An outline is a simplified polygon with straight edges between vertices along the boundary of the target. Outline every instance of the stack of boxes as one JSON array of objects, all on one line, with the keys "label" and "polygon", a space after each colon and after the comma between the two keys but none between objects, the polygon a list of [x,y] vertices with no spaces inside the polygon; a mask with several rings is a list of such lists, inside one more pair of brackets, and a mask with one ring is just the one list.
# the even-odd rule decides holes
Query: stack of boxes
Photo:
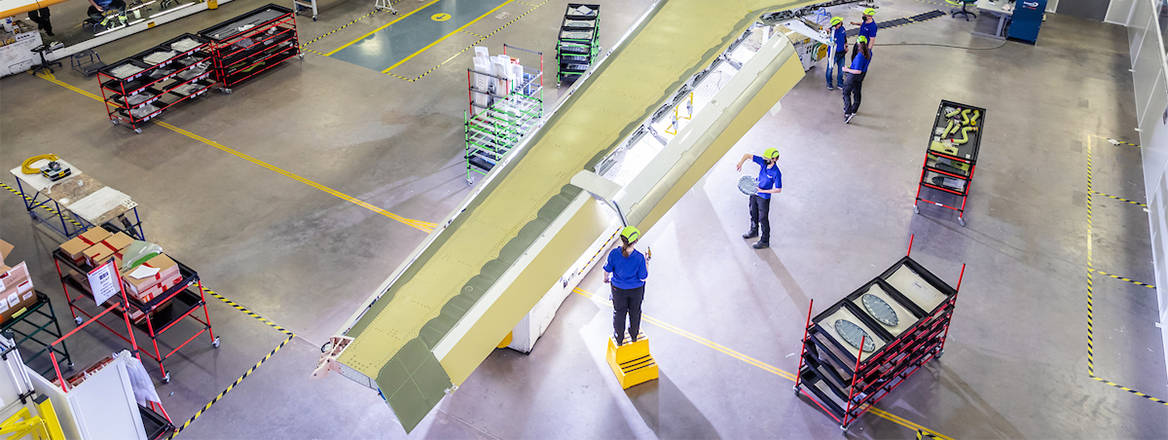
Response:
[{"label": "stack of boxes", "polygon": [[97,267],[113,259],[120,269],[124,289],[127,295],[133,297],[142,302],[149,302],[180,282],[182,278],[177,263],[165,255],[160,253],[133,267],[122,268],[123,251],[133,242],[132,238],[122,232],[112,233],[100,228],[93,228],[66,242],[59,247],[61,251],[72,258],[74,263],[91,267]]},{"label": "stack of boxes", "polygon": [[21,262],[13,267],[7,266],[4,261],[14,246],[0,239],[0,323],[5,322],[24,311],[30,306],[36,303],[36,294],[25,262]]}]

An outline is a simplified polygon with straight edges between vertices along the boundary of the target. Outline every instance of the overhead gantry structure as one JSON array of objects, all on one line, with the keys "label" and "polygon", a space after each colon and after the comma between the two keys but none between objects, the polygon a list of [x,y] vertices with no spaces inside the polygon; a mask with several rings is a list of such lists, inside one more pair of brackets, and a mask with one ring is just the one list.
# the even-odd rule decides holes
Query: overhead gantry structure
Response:
[{"label": "overhead gantry structure", "polygon": [[611,206],[619,207],[624,219],[647,232],[736,142],[802,78],[805,72],[787,38],[772,38],[726,82],[716,95],[648,164],[622,186],[594,173],[598,164],[643,129],[660,109],[687,89],[762,16],[780,20],[810,13],[815,8],[855,1],[757,0],[670,0],[656,3],[540,129],[509,154],[451,216],[414,251],[337,333],[351,339],[335,357],[342,374],[381,392],[406,430],[412,430],[450,390],[460,385],[552,286],[557,286],[598,240],[611,234],[615,227]]}]

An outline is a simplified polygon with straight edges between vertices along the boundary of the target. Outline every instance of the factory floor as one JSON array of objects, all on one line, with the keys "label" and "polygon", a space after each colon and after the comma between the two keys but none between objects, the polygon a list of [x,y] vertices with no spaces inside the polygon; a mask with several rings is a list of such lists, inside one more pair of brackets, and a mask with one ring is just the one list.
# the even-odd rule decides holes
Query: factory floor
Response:
[{"label": "factory floor", "polygon": [[[820,65],[781,101],[782,110],[766,117],[642,241],[653,249],[644,326],[661,369],[660,380],[621,391],[602,358],[612,316],[599,274],[593,272],[567,301],[531,355],[499,349],[410,436],[422,438],[826,438],[913,438],[918,427],[952,438],[1168,438],[1167,407],[1118,387],[1161,397],[1168,395],[1154,290],[1103,274],[1152,281],[1146,211],[1103,194],[1143,201],[1139,148],[1106,142],[1107,138],[1136,141],[1126,29],[1050,14],[1036,46],[970,37],[971,23],[945,17],[880,31],[860,114],[844,126],[839,91],[826,91]],[[221,348],[199,338],[166,364],[174,380],[157,388],[176,425],[196,416],[179,438],[402,438],[407,436],[376,392],[336,375],[311,378],[321,346],[425,237],[424,223],[440,221],[469,193],[462,153],[462,117],[470,46],[479,43],[498,53],[505,42],[544,51],[551,72],[554,37],[566,1],[484,1],[488,11],[449,30],[417,26],[432,41],[388,72],[323,55],[435,2],[402,0],[397,15],[370,11],[370,3],[321,1],[320,21],[298,18],[307,54],[223,95],[216,92],[171,112],[139,134],[108,124],[95,80],[60,69],[54,78],[19,75],[0,79],[0,163],[8,170],[30,155],[53,152],[139,202],[147,237],[199,272],[207,288],[294,333],[292,337],[210,295],[207,304]],[[821,311],[903,256],[914,233],[913,257],[953,284],[967,265],[945,355],[915,376],[842,434],[832,420],[790,390],[809,300]],[[917,216],[911,210],[929,125],[941,98],[987,108],[981,153],[963,228],[950,211],[925,205]],[[772,146],[780,148],[785,190],[772,203],[773,248],[756,252],[740,236],[747,225],[746,200],[735,190],[734,158]],[[17,245],[8,262],[25,260],[68,331],[70,315],[49,254],[60,239],[31,222],[17,197],[0,193],[0,238]],[[98,48],[107,63],[260,6],[265,1],[237,0],[206,12]],[[125,345],[105,330],[86,328],[68,340],[76,365],[84,366]],[[611,48],[651,1],[604,2],[601,45]],[[926,1],[881,1],[880,21],[946,7]],[[196,327],[183,325],[165,343],[181,342]],[[1088,373],[1087,331],[1093,331],[1093,376]],[[562,93],[549,79],[546,98],[551,108]],[[1093,320],[1088,322],[1088,280],[1093,281]],[[1088,157],[1093,158],[1092,189],[1088,194]]]}]

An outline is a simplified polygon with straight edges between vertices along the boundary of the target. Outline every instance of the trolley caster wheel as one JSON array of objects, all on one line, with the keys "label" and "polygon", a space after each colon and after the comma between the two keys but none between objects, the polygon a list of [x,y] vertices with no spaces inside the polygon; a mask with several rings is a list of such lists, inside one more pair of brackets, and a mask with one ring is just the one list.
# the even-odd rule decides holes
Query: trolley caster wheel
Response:
[{"label": "trolley caster wheel", "polygon": [[140,134],[142,133],[142,129],[140,128],[134,128],[133,130],[136,134]]},{"label": "trolley caster wheel", "polygon": [[215,348],[217,349],[219,348],[221,344],[221,340],[220,337],[215,337],[211,345]]},{"label": "trolley caster wheel", "polygon": [[74,319],[75,325],[80,326],[83,321],[82,320],[80,317],[75,317]]},{"label": "trolley caster wheel", "polygon": [[119,125],[119,121],[115,119],[111,119],[110,121],[112,125],[117,126]]},{"label": "trolley caster wheel", "polygon": [[839,427],[840,427],[841,431],[845,431],[845,433],[848,429],[848,427],[844,425],[841,424]]},{"label": "trolley caster wheel", "polygon": [[958,217],[958,223],[961,225],[959,226],[965,227],[966,225],[966,221],[962,218],[964,217]]},{"label": "trolley caster wheel", "polygon": [[171,375],[168,371],[162,379],[162,383],[166,384],[170,383],[171,379]]},{"label": "trolley caster wheel", "polygon": [[920,211],[918,206],[914,205],[913,208],[913,213],[915,214],[919,214]]},{"label": "trolley caster wheel", "polygon": [[224,94],[228,94],[228,95],[232,93],[232,90],[229,88],[221,88],[220,91]]},{"label": "trolley caster wheel", "polygon": [[74,368],[74,363],[71,361],[69,361],[66,365],[66,370],[68,371],[72,371]]},{"label": "trolley caster wheel", "polygon": [[298,56],[300,60],[303,60],[304,58],[304,54],[302,53],[301,52]]}]

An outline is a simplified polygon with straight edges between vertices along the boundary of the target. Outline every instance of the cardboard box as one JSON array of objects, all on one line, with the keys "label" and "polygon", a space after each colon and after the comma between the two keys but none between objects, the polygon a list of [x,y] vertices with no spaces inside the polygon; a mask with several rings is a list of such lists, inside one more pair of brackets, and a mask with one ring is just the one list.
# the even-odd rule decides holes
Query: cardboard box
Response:
[{"label": "cardboard box", "polygon": [[148,301],[161,294],[181,281],[182,277],[177,263],[164,254],[160,254],[143,263],[141,266],[159,269],[156,274],[141,278],[137,278],[131,275],[134,270],[127,270],[122,272],[123,281],[126,292],[144,302]]},{"label": "cardboard box", "polygon": [[14,315],[22,312],[36,302],[36,295],[25,261],[11,267],[3,262],[14,247],[10,244],[0,240],[0,323],[6,322]]},{"label": "cardboard box", "polygon": [[122,232],[118,232],[96,243],[82,252],[85,262],[94,267],[98,266],[113,257],[132,243],[133,239]]},{"label": "cardboard box", "polygon": [[84,259],[83,251],[95,244],[111,236],[111,233],[100,227],[92,228],[60,245],[60,250],[71,257],[75,263],[82,263]]}]

